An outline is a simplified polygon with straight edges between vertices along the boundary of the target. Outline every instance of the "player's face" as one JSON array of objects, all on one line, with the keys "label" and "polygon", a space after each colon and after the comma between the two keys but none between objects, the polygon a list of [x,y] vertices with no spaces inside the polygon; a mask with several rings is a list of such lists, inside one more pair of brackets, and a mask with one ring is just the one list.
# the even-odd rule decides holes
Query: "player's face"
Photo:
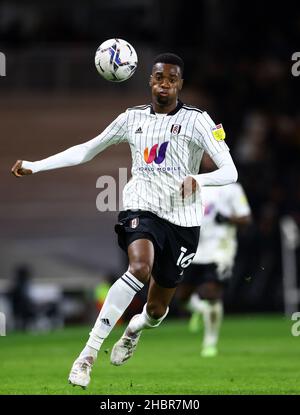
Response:
[{"label": "player's face", "polygon": [[161,106],[169,106],[176,102],[180,90],[181,90],[183,82],[181,75],[180,67],[172,64],[157,63],[153,66],[152,73],[150,80],[150,84],[152,91],[152,95],[154,102]]}]

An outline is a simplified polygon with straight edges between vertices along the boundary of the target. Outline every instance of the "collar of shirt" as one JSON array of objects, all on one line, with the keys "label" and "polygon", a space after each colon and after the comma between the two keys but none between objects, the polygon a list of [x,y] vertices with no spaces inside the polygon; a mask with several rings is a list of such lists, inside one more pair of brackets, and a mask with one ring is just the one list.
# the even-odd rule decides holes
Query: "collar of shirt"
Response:
[{"label": "collar of shirt", "polygon": [[[173,110],[166,114],[162,114],[164,115],[168,115],[169,116],[174,115],[182,108],[183,104],[184,103],[179,100],[178,99],[176,107]],[[154,110],[152,104],[151,105],[150,110],[150,114],[154,115],[158,115]]]}]

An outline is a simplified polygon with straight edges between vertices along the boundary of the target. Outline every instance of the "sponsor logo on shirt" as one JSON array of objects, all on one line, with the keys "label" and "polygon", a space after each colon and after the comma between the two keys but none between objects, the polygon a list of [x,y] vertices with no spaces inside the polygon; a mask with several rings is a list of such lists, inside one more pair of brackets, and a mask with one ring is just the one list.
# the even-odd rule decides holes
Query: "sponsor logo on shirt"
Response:
[{"label": "sponsor logo on shirt", "polygon": [[164,161],[166,153],[166,150],[169,142],[168,141],[161,144],[158,151],[158,155],[157,152],[158,144],[156,144],[151,148],[150,153],[147,146],[145,150],[144,151],[144,159],[147,164],[149,164],[153,162],[153,160],[156,164],[160,164]]}]

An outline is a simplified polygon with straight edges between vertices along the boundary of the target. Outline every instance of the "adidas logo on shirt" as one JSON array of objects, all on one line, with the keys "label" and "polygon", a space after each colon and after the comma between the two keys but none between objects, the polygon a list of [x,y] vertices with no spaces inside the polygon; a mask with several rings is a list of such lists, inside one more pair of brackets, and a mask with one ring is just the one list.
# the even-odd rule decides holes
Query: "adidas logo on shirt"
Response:
[{"label": "adidas logo on shirt", "polygon": [[142,128],[140,127],[134,132],[137,133],[143,133]]}]

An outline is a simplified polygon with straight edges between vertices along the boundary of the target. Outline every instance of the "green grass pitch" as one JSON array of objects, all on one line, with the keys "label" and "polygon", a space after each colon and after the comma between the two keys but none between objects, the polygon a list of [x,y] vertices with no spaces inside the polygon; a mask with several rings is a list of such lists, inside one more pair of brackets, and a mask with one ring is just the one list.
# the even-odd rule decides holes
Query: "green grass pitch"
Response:
[{"label": "green grass pitch", "polygon": [[201,333],[195,334],[189,333],[186,320],[167,320],[157,329],[144,331],[134,356],[121,367],[112,366],[109,361],[110,350],[113,344],[123,332],[124,327],[117,326],[103,345],[99,358],[92,372],[92,381],[87,390],[69,385],[67,379],[71,365],[87,339],[89,327],[70,328],[49,333],[37,334],[8,333],[6,337],[0,337],[0,394],[16,394],[105,395],[174,394],[181,395],[222,394],[300,394],[300,337],[293,337],[291,333],[292,321],[280,315],[248,315],[244,316],[225,316],[219,347],[219,356],[212,358],[200,358]]}]

